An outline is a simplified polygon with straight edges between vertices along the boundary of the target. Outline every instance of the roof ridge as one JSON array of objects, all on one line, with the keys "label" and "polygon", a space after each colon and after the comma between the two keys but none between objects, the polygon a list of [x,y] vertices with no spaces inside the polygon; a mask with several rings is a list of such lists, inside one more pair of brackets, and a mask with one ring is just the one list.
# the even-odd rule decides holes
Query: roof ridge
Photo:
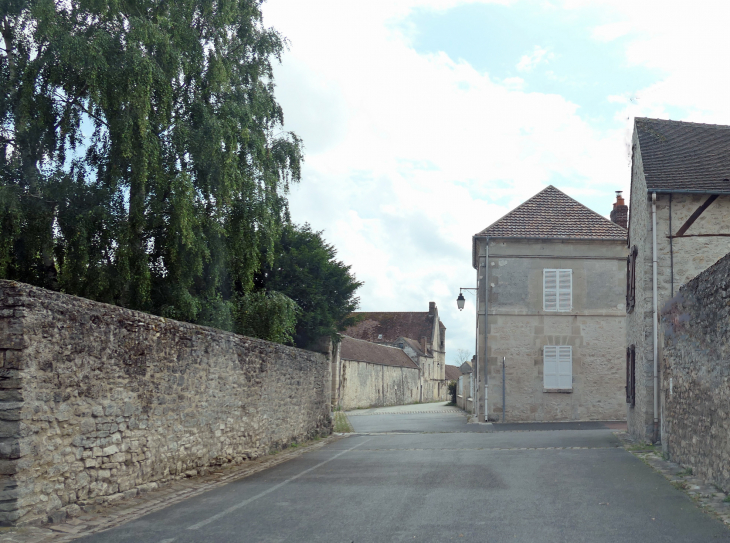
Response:
[{"label": "roof ridge", "polygon": [[[497,228],[502,221],[518,215],[523,208],[549,191],[553,191],[562,197],[570,200],[573,204],[577,204],[582,209],[588,211],[592,215],[599,218],[606,226],[614,229],[617,234],[624,234],[627,230],[575,199],[551,184],[547,186],[531,197],[523,202],[503,216],[479,232],[477,235],[485,234],[488,230]],[[536,236],[548,238],[551,236]]]},{"label": "roof ridge", "polygon": [[638,121],[646,121],[668,123],[672,123],[695,126],[702,127],[716,128],[730,130],[730,126],[726,125],[706,123],[702,123],[687,121],[682,121],[669,119],[665,119],[642,117],[634,117],[635,123]]},{"label": "roof ridge", "polygon": [[537,193],[514,208],[479,232],[480,233],[484,232],[489,229],[496,225],[504,219],[513,214],[524,206],[547,190],[551,188],[557,190],[559,190],[552,185],[548,185]]},{"label": "roof ridge", "polygon": [[380,347],[395,349],[399,351],[403,351],[400,348],[383,343],[378,343],[358,338],[356,338],[342,334],[342,338],[343,337],[356,341],[358,341],[366,343]]}]

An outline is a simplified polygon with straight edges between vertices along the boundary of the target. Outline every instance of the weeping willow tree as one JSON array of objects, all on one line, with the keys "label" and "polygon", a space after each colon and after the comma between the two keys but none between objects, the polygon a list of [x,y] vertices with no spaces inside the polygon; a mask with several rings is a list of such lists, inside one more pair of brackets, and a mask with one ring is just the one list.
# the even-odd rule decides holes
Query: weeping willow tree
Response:
[{"label": "weeping willow tree", "polygon": [[[237,329],[236,316],[247,314],[254,276],[272,250],[288,214],[286,196],[290,183],[300,180],[301,143],[294,134],[282,132],[283,113],[274,96],[272,61],[280,59],[285,39],[262,24],[259,0],[5,0],[0,5],[0,251],[0,276],[164,316],[233,330]],[[272,294],[264,303],[258,298],[255,306],[267,308],[286,324],[293,326],[297,309],[288,298]]]}]

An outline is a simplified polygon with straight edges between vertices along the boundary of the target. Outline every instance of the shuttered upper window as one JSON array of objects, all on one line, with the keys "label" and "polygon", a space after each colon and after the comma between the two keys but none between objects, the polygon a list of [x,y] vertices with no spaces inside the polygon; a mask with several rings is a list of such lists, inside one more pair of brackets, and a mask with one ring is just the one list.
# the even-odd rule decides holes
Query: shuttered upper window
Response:
[{"label": "shuttered upper window", "polygon": [[570,311],[572,308],[572,269],[543,269],[543,307],[545,311]]},{"label": "shuttered upper window", "polygon": [[543,348],[544,360],[543,372],[545,389],[557,389],[568,390],[572,389],[572,346],[546,346]]}]

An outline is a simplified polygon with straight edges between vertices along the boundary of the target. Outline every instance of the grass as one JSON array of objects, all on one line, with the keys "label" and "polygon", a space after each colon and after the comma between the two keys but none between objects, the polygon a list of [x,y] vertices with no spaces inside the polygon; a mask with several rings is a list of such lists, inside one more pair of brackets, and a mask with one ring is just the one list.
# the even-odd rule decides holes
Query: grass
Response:
[{"label": "grass", "polygon": [[723,500],[723,502],[728,503],[730,503],[730,495],[726,496]]},{"label": "grass", "polygon": [[627,450],[633,452],[656,452],[661,449],[661,446],[656,446],[652,444],[645,442],[641,442],[643,443],[638,443],[627,447]]},{"label": "grass", "polygon": [[345,413],[341,411],[338,411],[333,414],[335,415],[334,422],[334,432],[339,433],[352,433],[353,429]]},{"label": "grass", "polygon": [[693,474],[693,472],[691,467],[687,467],[687,468],[681,471],[676,474],[677,476],[682,477],[689,476]]}]

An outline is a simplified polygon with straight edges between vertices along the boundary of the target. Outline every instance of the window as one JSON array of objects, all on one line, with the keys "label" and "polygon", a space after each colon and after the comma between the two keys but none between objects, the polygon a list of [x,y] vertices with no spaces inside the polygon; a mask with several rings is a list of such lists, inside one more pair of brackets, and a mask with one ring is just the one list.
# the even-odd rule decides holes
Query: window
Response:
[{"label": "window", "polygon": [[572,390],[572,346],[545,346],[543,350],[544,358],[543,374],[544,378],[544,388],[552,390]]},{"label": "window", "polygon": [[545,311],[570,311],[572,308],[572,269],[543,269],[543,287],[543,307]]},{"label": "window", "polygon": [[636,261],[638,253],[638,249],[636,245],[632,247],[632,248],[627,259],[627,273],[626,275],[627,279],[626,300],[626,312],[628,313],[632,312],[635,306],[636,280]]},{"label": "window", "polygon": [[626,355],[626,403],[633,407],[635,406],[635,387],[636,383],[635,374],[636,376],[635,367],[635,346],[633,345],[627,348]]}]

